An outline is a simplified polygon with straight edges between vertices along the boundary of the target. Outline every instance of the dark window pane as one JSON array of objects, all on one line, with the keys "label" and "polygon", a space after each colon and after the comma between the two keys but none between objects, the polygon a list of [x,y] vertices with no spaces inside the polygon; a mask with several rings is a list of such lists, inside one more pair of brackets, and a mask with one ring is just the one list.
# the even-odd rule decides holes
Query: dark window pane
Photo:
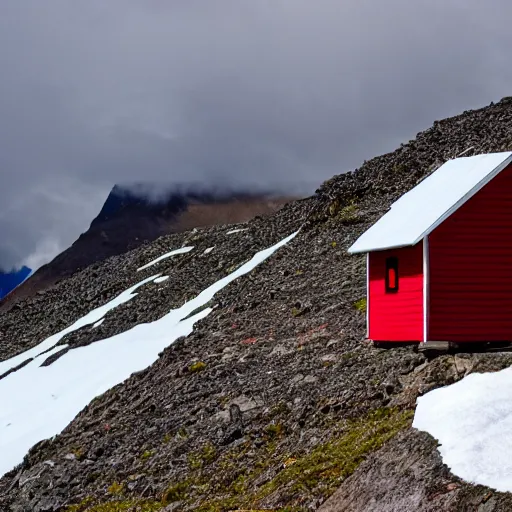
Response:
[{"label": "dark window pane", "polygon": [[385,286],[386,292],[397,292],[399,287],[398,259],[399,258],[394,257],[386,258],[386,271]]}]

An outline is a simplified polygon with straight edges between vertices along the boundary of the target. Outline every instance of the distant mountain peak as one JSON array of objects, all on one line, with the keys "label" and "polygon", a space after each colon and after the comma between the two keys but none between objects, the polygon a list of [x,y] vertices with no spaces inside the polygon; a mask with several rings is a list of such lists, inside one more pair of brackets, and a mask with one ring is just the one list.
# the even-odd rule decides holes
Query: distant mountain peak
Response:
[{"label": "distant mountain peak", "polygon": [[[202,185],[189,185],[179,184],[171,187],[167,184],[142,182],[127,184],[117,184],[113,187],[99,213],[92,221],[88,230],[84,233],[66,250],[49,263],[38,269],[30,279],[6,300],[13,301],[29,296],[52,285],[59,280],[68,277],[78,270],[105,259],[126,252],[166,234],[184,232],[194,228],[222,224],[233,224],[248,221],[256,216],[271,213],[295,197],[280,197],[275,194],[242,190],[224,189],[217,187],[209,189]],[[3,300],[0,305],[7,305]]]},{"label": "distant mountain peak", "polygon": [[24,265],[21,269],[8,271],[9,272],[0,270],[0,300],[8,294],[28,278],[31,273],[31,269],[25,266]]}]

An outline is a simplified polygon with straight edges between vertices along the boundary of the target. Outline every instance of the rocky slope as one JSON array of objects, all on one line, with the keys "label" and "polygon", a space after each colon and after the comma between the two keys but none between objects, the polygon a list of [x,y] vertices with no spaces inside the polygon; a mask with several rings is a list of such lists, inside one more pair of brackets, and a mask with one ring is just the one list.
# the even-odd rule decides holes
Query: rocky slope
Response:
[{"label": "rocky slope", "polygon": [[[244,222],[256,216],[276,211],[291,198],[267,194],[252,194],[241,191],[218,191],[194,190],[194,188],[177,189],[152,199],[116,185],[109,194],[101,210],[88,229],[72,245],[53,260],[39,269],[10,295],[0,302],[0,310],[4,310],[19,300],[33,295],[52,286],[60,280],[68,277],[78,270],[153,241],[162,235],[183,232],[197,227],[231,223]],[[144,190],[143,184],[138,187]]]},{"label": "rocky slope", "polygon": [[[378,349],[365,342],[365,256],[349,256],[345,249],[400,196],[447,159],[466,151],[482,152],[512,150],[512,101],[507,100],[439,122],[394,152],[368,161],[353,173],[337,176],[322,185],[314,197],[290,203],[275,214],[249,221],[240,232],[229,235],[225,226],[203,228],[193,232],[166,236],[81,271],[34,298],[20,302],[0,316],[0,359],[5,359],[38,343],[156,270],[171,277],[161,285],[147,284],[135,299],[109,313],[100,328],[75,331],[65,340],[74,348],[123,331],[140,322],[154,321],[230,272],[253,255],[300,228],[299,234],[265,263],[215,295],[213,312],[197,324],[193,333],[164,350],[158,362],[91,402],[61,434],[34,447],[21,465],[0,479],[0,510],[20,512],[66,511],[70,512],[157,511],[221,511],[251,509],[291,511],[503,511],[512,509],[512,496],[462,482],[443,465],[432,437],[409,428],[417,395],[457,380],[472,372],[499,370],[512,364],[512,356],[506,353],[445,355],[429,359],[412,347]],[[194,245],[192,252],[164,260],[155,268],[137,272],[141,265],[181,245]]]}]

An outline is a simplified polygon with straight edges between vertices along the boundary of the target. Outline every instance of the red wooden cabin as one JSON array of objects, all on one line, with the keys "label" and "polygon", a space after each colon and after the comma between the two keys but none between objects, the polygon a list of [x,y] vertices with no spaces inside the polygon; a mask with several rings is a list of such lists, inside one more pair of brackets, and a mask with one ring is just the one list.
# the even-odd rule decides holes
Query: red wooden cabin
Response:
[{"label": "red wooden cabin", "polygon": [[512,152],[504,152],[453,159],[447,162],[394,203],[389,211],[382,217],[350,247],[349,253],[367,253],[367,316],[368,338],[375,341],[410,341],[491,342],[512,341]]}]

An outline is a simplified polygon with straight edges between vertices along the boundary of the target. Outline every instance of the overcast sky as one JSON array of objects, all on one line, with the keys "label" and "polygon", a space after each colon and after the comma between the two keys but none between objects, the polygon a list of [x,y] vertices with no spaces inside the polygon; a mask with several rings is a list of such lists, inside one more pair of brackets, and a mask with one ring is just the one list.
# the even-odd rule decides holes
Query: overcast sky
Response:
[{"label": "overcast sky", "polygon": [[498,0],[252,0],[0,0],[0,268],[27,263],[35,268],[72,243],[98,212],[113,183],[134,181],[195,182],[282,188],[301,186],[311,193],[324,179],[358,166],[363,161],[398,146],[439,119],[512,95],[510,1]]}]

